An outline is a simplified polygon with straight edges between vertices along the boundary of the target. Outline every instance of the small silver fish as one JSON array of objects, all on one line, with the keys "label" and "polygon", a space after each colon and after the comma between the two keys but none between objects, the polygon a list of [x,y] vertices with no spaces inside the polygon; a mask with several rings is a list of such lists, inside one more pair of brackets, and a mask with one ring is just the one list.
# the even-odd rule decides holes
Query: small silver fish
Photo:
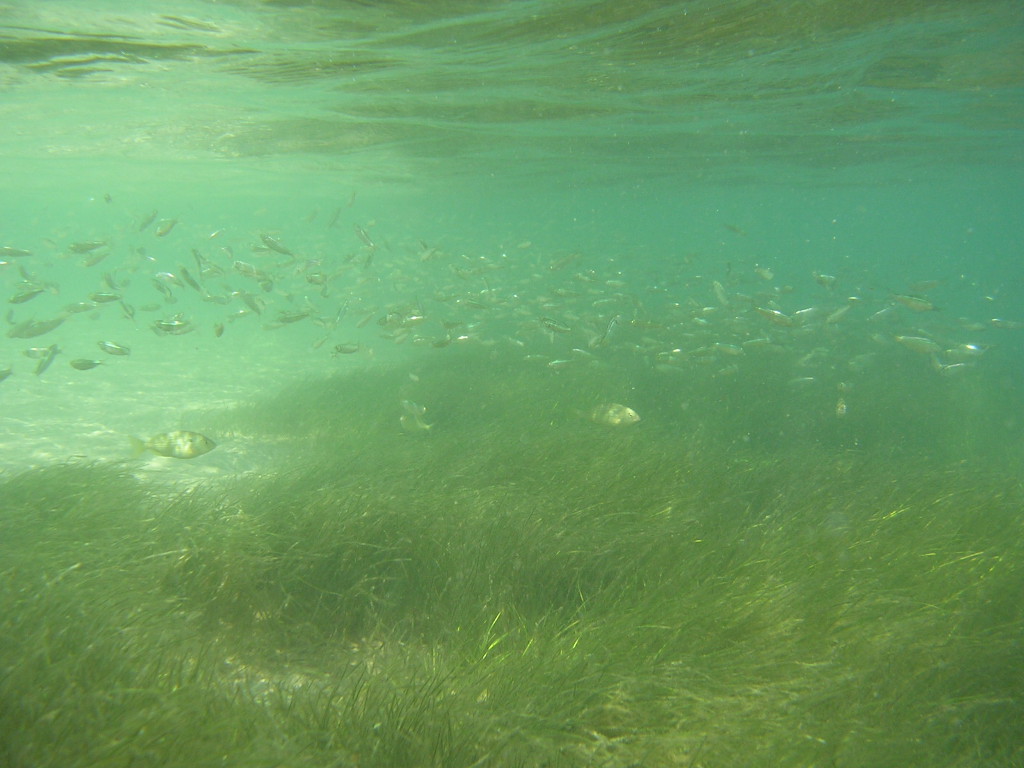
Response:
[{"label": "small silver fish", "polygon": [[300,321],[310,316],[310,311],[290,311],[281,309],[278,313],[277,318],[277,322],[281,324],[289,324]]},{"label": "small silver fish", "polygon": [[924,297],[920,296],[905,294],[892,294],[892,300],[915,312],[937,311],[938,309],[931,301]]},{"label": "small silver fish", "polygon": [[153,436],[147,442],[137,438],[130,438],[134,455],[137,457],[147,450],[161,456],[180,459],[188,459],[197,457],[207,453],[216,447],[216,443],[207,437],[199,433],[188,431],[179,430]]},{"label": "small silver fish", "polygon": [[372,249],[377,248],[367,231],[358,225],[354,225],[354,230],[358,238],[368,247]]},{"label": "small silver fish", "polygon": [[142,219],[138,226],[138,230],[139,232],[143,231],[147,228],[157,219],[158,212],[155,208],[147,215]]},{"label": "small silver fish", "polygon": [[14,258],[27,257],[32,255],[33,252],[9,246],[2,246],[0,249],[0,257],[7,258]]},{"label": "small silver fish", "polygon": [[155,273],[154,279],[162,284],[183,287],[183,283],[177,276],[170,272],[165,271]]},{"label": "small silver fish", "polygon": [[123,298],[119,293],[106,291],[102,291],[89,294],[88,298],[93,301],[99,304],[106,303],[110,303],[119,301]]},{"label": "small silver fish", "polygon": [[294,257],[295,255],[291,250],[286,247],[278,240],[266,234],[261,234],[260,238],[262,242],[267,248],[280,254]]},{"label": "small silver fish", "polygon": [[103,361],[80,358],[78,359],[70,360],[70,365],[74,368],[81,371],[90,370],[103,364]]},{"label": "small silver fish", "polygon": [[85,254],[107,245],[107,241],[91,240],[93,241],[82,241],[71,243],[69,246],[69,250],[76,254]]},{"label": "small silver fish", "polygon": [[573,329],[566,324],[554,319],[547,317],[543,317],[539,319],[541,324],[546,330],[556,333],[570,333]]},{"label": "small silver fish", "polygon": [[8,338],[32,338],[43,335],[53,330],[61,325],[67,317],[67,315],[61,315],[52,319],[43,321],[25,321],[11,328],[7,333]]},{"label": "small silver fish", "polygon": [[193,331],[194,327],[190,321],[183,319],[181,315],[177,315],[171,318],[157,321],[151,326],[158,335],[181,335]]},{"label": "small silver fish", "polygon": [[100,349],[108,354],[118,356],[127,356],[131,354],[131,351],[129,347],[110,341],[99,341],[97,344]]},{"label": "small silver fish", "polygon": [[103,250],[97,250],[85,255],[80,262],[83,267],[90,267],[95,266],[104,260],[109,255],[109,251]]},{"label": "small silver fish", "polygon": [[894,337],[895,341],[912,351],[925,354],[935,354],[941,350],[941,345],[929,338],[918,336],[910,336],[898,335]]},{"label": "small silver fish", "polygon": [[640,417],[635,410],[627,406],[616,403],[605,403],[594,407],[589,414],[589,418],[596,423],[607,426],[628,426],[640,422]]},{"label": "small silver fish", "polygon": [[60,348],[55,344],[51,344],[46,350],[45,354],[41,356],[34,371],[37,376],[41,375],[51,365],[57,354],[61,352]]},{"label": "small silver fish", "polygon": [[433,425],[424,421],[423,417],[427,410],[427,408],[410,400],[401,400],[402,409],[406,412],[400,416],[400,423],[404,431],[411,433],[424,432],[430,430]]},{"label": "small silver fish", "polygon": [[159,222],[155,231],[156,236],[160,237],[164,237],[168,235],[178,222],[178,219],[164,219]]},{"label": "small silver fish", "polygon": [[23,287],[15,294],[8,299],[8,303],[15,304],[22,304],[42,294],[46,289],[41,286],[29,285]]},{"label": "small silver fish", "polygon": [[185,266],[179,266],[179,272],[183,280],[194,290],[202,294],[204,293],[202,286],[195,280]]}]

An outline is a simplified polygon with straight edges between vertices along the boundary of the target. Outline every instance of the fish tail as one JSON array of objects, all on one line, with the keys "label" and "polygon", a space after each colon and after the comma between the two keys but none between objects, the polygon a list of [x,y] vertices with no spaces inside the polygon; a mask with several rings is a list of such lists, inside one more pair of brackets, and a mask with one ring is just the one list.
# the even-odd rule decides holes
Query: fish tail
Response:
[{"label": "fish tail", "polygon": [[132,453],[132,458],[137,458],[143,454],[147,449],[147,445],[145,441],[133,436],[129,436],[130,445]]}]

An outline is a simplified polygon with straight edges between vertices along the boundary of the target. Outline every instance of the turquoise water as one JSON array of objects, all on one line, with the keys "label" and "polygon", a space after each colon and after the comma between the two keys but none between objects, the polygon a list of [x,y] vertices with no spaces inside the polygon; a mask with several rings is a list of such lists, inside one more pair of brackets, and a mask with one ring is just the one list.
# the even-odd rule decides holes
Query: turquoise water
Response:
[{"label": "turquoise water", "polygon": [[[1019,7],[1014,3],[876,3],[851,8],[835,3],[558,3],[381,3],[179,3],[173,9],[94,2],[88,5],[8,3],[4,10],[4,189],[31,212],[44,202],[64,214],[64,226],[99,217],[86,203],[109,193],[122,213],[153,206],[198,225],[217,217],[249,217],[252,227],[300,227],[316,209],[323,218],[346,205],[344,219],[379,219],[405,236],[486,238],[493,248],[512,235],[559,247],[628,249],[636,256],[665,259],[682,250],[730,255],[727,222],[757,238],[747,249],[797,267],[846,258],[873,271],[891,268],[894,255],[926,270],[1007,257],[1019,160]],[[30,231],[6,234],[17,239],[46,234],[35,221]]]},{"label": "turquoise water", "polygon": [[[5,201],[3,243],[36,255],[3,267],[4,288],[12,297],[23,283],[49,284],[48,293],[11,309],[10,322],[52,314],[98,288],[104,271],[127,283],[134,308],[164,300],[149,284],[152,274],[194,266],[193,247],[228,271],[233,260],[268,260],[258,235],[271,234],[329,276],[366,257],[356,227],[371,234],[379,255],[374,272],[330,280],[330,296],[321,301],[301,279],[266,297],[276,309],[316,298],[315,314],[328,317],[362,300],[370,312],[446,289],[457,260],[494,259],[525,266],[510,289],[526,314],[558,280],[529,280],[529,270],[578,251],[587,265],[622,273],[632,295],[665,292],[664,302],[715,304],[711,282],[747,294],[785,291],[776,308],[789,312],[823,303],[814,271],[838,278],[829,312],[850,295],[882,310],[891,294],[913,294],[920,284],[941,314],[908,317],[894,332],[914,336],[917,319],[941,346],[966,343],[999,349],[1001,368],[1019,366],[1020,325],[1020,58],[1021,10],[1016,3],[758,3],[380,3],[180,3],[173,7],[8,2],[3,9],[2,187]],[[288,337],[275,353],[283,366],[320,366],[324,361]],[[67,247],[79,241],[103,242],[110,256],[91,268]],[[173,306],[217,323],[219,314],[173,283],[183,302]],[[140,343],[166,360],[180,350],[147,335]],[[0,364],[27,369],[8,341]],[[254,331],[221,345],[263,344]],[[161,220],[178,222],[165,238],[153,236]],[[438,261],[418,261],[426,247],[444,252]],[[219,295],[240,289],[230,271]],[[593,324],[615,315],[590,309]],[[751,270],[764,266],[773,276],[763,281]],[[236,299],[220,315],[244,308]]]},{"label": "turquoise water", "polygon": [[[0,3],[0,295],[6,303],[0,380],[0,475],[12,497],[0,570],[6,632],[27,655],[67,621],[67,604],[139,636],[68,649],[69,668],[35,656],[36,694],[15,650],[4,652],[0,692],[25,710],[4,726],[29,735],[3,753],[13,765],[124,764],[119,753],[81,751],[70,732],[186,766],[210,739],[239,765],[937,765],[1019,765],[1020,723],[1020,463],[1024,455],[1024,7],[1018,2],[595,2],[44,2]],[[150,732],[202,727],[174,697],[194,694],[230,724],[266,718],[260,738],[235,725],[180,743],[143,744],[143,726],[115,726],[140,690],[154,696]],[[190,460],[132,454],[127,438],[199,430],[218,446]],[[341,665],[387,669],[388,693],[335,674]],[[450,703],[427,694],[440,679],[452,686]],[[74,618],[80,633],[123,637]],[[131,348],[130,356],[101,351],[101,340]],[[281,672],[297,656],[305,677]],[[66,691],[96,690],[96,705]],[[111,598],[135,595],[144,610]],[[627,407],[640,421],[614,422]]]}]

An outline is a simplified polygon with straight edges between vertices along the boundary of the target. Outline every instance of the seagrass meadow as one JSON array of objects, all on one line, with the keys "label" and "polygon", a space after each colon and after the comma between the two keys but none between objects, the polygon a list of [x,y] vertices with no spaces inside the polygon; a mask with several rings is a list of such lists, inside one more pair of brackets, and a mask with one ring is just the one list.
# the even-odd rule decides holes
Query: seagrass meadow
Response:
[{"label": "seagrass meadow", "polygon": [[[900,440],[906,391],[891,385],[862,431],[872,450],[859,450],[803,417],[785,438],[786,408],[758,371],[729,380],[725,395],[746,402],[742,418],[725,406],[722,381],[711,376],[687,384],[685,409],[667,407],[681,395],[657,376],[613,366],[554,372],[473,349],[419,365],[416,383],[431,429],[405,433],[395,404],[410,383],[406,369],[385,366],[299,382],[251,403],[192,415],[206,432],[284,448],[271,467],[183,488],[131,472],[131,462],[58,463],[3,478],[0,524],[0,763],[11,766],[681,766],[1010,766],[1024,761],[1023,519],[1019,453],[980,461],[933,447],[957,422],[951,418],[918,440]],[[579,412],[595,395],[628,391],[643,420],[624,429],[595,424]]]},{"label": "seagrass meadow", "polygon": [[1024,768],[1024,2],[1001,0],[4,0],[0,15],[0,768]]}]

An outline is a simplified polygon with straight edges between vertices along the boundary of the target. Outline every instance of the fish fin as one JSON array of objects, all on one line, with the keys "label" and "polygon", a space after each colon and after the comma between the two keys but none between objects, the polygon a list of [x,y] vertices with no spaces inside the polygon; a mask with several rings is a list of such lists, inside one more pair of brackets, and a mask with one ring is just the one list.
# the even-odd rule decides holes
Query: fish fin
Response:
[{"label": "fish fin", "polygon": [[145,441],[133,436],[129,436],[130,445],[132,452],[132,458],[137,458],[143,454],[147,449],[147,445]]}]

